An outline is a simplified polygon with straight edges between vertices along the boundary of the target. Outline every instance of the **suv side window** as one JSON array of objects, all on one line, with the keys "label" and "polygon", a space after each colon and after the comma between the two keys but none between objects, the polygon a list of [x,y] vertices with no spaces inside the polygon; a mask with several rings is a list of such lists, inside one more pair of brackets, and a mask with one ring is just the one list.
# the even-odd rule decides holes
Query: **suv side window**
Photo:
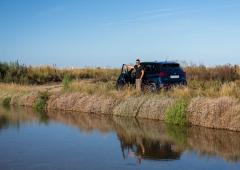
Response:
[{"label": "suv side window", "polygon": [[148,74],[154,74],[158,72],[157,65],[155,64],[145,64],[143,65],[145,73]]}]

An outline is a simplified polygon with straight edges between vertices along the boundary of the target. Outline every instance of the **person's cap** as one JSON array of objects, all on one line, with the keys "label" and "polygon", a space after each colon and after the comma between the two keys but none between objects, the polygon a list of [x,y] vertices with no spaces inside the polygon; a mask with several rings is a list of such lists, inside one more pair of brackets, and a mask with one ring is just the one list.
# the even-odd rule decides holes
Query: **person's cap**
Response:
[{"label": "person's cap", "polygon": [[136,61],[140,62],[140,59],[136,59]]}]

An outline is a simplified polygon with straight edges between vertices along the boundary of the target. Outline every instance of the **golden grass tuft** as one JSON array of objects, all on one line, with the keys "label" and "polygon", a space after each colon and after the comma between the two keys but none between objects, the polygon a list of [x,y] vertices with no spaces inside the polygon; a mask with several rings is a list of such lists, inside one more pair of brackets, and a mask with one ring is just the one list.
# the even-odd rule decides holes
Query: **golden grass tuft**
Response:
[{"label": "golden grass tuft", "polygon": [[187,73],[187,76],[189,80],[195,80],[214,81],[219,81],[221,82],[232,81],[236,80],[240,78],[239,70],[239,66],[235,65],[223,65],[212,67],[207,67],[203,65],[198,66],[194,65],[190,66],[187,66],[185,69]]},{"label": "golden grass tuft", "polygon": [[0,83],[0,91],[5,91],[6,93],[6,91],[10,93],[23,92],[27,92],[32,91],[34,86],[25,85],[21,85],[13,83],[6,83],[8,84],[4,83]]},{"label": "golden grass tuft", "polygon": [[235,82],[230,82],[228,83],[224,83],[221,88],[219,92],[220,94],[220,96],[231,96],[240,97],[240,92],[239,94],[240,90],[240,86]]},{"label": "golden grass tuft", "polygon": [[134,87],[130,86],[127,86],[122,89],[123,90],[118,90],[117,91],[116,86],[114,81],[102,82],[97,82],[90,80],[85,80],[83,81],[74,81],[71,83],[70,83],[68,91],[73,92],[81,92],[81,93],[93,95],[94,94],[108,96],[112,96],[118,99],[123,99],[127,98],[131,96],[135,96],[139,95],[139,94]]}]

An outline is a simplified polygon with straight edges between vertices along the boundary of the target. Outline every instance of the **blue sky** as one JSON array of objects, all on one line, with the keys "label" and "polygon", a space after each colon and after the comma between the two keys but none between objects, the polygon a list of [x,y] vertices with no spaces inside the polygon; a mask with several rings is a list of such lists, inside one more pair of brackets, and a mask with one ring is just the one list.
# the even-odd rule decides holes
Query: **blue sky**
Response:
[{"label": "blue sky", "polygon": [[240,64],[240,0],[0,0],[0,61],[18,61],[22,63],[34,65],[55,64],[62,67],[69,66],[108,66],[117,67],[124,63],[134,62],[136,57],[140,57],[143,61],[168,60],[178,60],[198,64],[215,65],[231,63],[232,64]]}]

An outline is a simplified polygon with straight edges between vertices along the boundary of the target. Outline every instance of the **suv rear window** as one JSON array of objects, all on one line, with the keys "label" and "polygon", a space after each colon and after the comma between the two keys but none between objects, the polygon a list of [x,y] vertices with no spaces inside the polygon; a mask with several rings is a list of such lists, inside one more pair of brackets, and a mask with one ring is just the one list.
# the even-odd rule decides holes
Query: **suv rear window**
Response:
[{"label": "suv rear window", "polygon": [[169,72],[178,72],[182,70],[180,66],[180,64],[176,63],[165,63],[167,64],[162,64],[161,68],[162,66],[161,70]]},{"label": "suv rear window", "polygon": [[163,64],[162,67],[167,68],[176,68],[180,67],[180,65],[176,63],[171,63],[167,64]]}]

